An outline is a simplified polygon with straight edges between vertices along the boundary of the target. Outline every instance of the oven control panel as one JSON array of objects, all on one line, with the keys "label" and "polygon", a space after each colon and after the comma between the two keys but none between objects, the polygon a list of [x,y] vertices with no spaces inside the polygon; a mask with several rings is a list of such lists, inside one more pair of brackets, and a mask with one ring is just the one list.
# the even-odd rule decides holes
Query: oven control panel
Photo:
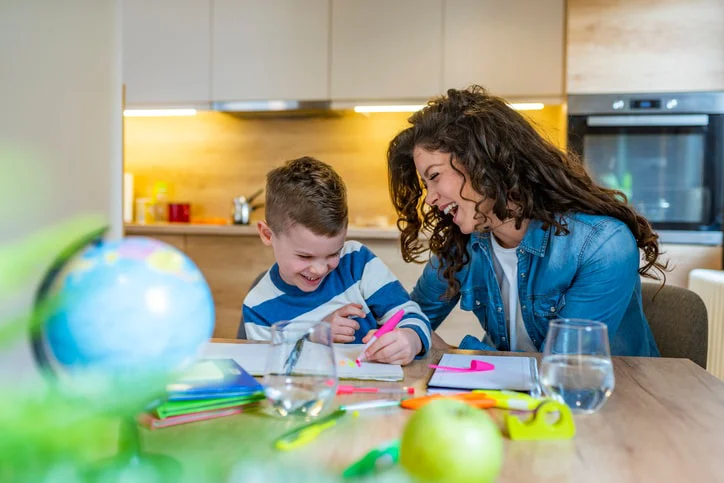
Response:
[{"label": "oven control panel", "polygon": [[568,115],[625,114],[704,114],[708,115],[724,113],[724,90],[715,92],[702,92],[692,93],[682,92],[660,93],[633,93],[587,94],[576,94],[568,96]]},{"label": "oven control panel", "polygon": [[658,98],[632,98],[627,100],[621,99],[615,99],[611,104],[612,109],[617,111],[624,110],[627,106],[630,111],[649,111],[672,110],[676,108],[678,104],[678,100],[675,98],[664,99]]}]

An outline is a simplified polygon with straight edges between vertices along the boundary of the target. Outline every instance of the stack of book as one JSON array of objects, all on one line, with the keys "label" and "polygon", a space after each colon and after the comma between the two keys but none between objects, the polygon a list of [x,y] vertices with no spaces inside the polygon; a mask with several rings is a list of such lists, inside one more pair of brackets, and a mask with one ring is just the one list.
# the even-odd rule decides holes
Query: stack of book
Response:
[{"label": "stack of book", "polygon": [[233,359],[206,359],[198,362],[178,381],[167,386],[167,398],[139,416],[138,422],[150,429],[157,429],[197,421],[210,419],[237,414],[255,405],[264,398],[263,386]]}]

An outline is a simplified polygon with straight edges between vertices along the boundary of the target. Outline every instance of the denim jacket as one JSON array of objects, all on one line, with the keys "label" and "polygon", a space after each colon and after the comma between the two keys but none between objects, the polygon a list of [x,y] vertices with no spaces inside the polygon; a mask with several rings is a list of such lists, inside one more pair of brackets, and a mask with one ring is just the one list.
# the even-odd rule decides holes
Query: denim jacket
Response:
[{"label": "denim jacket", "polygon": [[[642,308],[640,277],[638,271],[640,255],[633,235],[624,223],[611,217],[576,213],[564,217],[570,234],[555,236],[553,227],[544,230],[540,221],[531,220],[526,233],[518,248],[518,293],[525,327],[536,349],[542,350],[550,320],[558,318],[583,318],[604,322],[607,326],[612,355],[653,356],[660,355]],[[460,343],[461,349],[510,351],[510,344],[503,302],[492,264],[492,249],[489,233],[473,233],[467,246],[471,261],[455,275],[461,284],[460,293],[453,299],[441,299],[448,285],[438,270],[440,263],[436,256],[431,258],[411,294],[413,300],[419,304],[435,330],[459,301],[461,310],[473,311],[485,332],[483,341],[469,334]]]}]

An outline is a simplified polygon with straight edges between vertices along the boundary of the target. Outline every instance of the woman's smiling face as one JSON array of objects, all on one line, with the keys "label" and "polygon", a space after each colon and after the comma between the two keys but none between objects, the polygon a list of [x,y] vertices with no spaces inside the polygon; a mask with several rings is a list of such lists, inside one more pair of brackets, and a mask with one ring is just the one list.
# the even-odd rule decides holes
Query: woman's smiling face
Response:
[{"label": "woman's smiling face", "polygon": [[473,232],[481,221],[484,226],[497,225],[499,221],[490,211],[492,205],[484,207],[484,211],[489,220],[482,219],[476,212],[476,204],[485,198],[473,188],[463,169],[453,160],[451,165],[452,154],[439,151],[430,151],[416,145],[413,153],[413,157],[416,168],[427,191],[425,201],[428,205],[436,207],[440,212],[453,217],[452,221],[459,227],[462,233],[468,234]]}]

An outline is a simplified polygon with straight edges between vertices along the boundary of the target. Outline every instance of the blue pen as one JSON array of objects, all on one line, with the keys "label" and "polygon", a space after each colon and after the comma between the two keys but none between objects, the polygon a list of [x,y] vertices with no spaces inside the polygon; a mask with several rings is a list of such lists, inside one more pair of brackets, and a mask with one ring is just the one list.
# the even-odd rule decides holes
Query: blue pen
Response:
[{"label": "blue pen", "polygon": [[374,400],[366,401],[345,405],[341,405],[340,409],[351,412],[354,411],[392,407],[399,407],[401,402],[400,400],[390,400],[382,399],[380,400]]}]

